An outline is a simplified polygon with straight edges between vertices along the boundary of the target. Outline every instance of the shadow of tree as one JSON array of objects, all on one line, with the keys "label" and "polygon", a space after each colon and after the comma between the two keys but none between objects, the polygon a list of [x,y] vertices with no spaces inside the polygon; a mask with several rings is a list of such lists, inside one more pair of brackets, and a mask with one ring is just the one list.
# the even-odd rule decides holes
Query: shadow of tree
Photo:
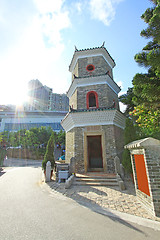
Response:
[{"label": "shadow of tree", "polygon": [[5,169],[0,168],[0,177],[6,173],[4,170]]},{"label": "shadow of tree", "polygon": [[[114,213],[108,209],[105,209],[98,204],[97,203],[97,199],[98,197],[100,202],[102,196],[107,196],[107,193],[102,191],[98,189],[96,189],[90,186],[85,187],[78,186],[78,188],[75,187],[77,186],[73,186],[69,189],[65,189],[64,183],[56,183],[55,181],[51,181],[46,184],[53,190],[60,193],[69,198],[70,198],[75,201],[79,204],[86,207],[99,214],[105,215],[105,216],[110,218],[113,221],[118,222],[134,230],[144,234],[144,232],[143,232],[136,227],[130,223],[124,220]],[[86,193],[90,192],[93,194],[95,194],[95,201],[92,197],[92,199],[88,199],[87,196],[82,195],[80,194],[81,192]]]}]

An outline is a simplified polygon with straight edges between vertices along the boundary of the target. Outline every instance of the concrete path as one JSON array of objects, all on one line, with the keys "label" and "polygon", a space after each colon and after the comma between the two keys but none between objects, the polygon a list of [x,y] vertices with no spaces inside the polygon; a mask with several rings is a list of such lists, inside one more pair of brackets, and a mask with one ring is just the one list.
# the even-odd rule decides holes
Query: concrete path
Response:
[{"label": "concrete path", "polygon": [[42,165],[42,160],[35,160],[27,159],[11,158],[6,158],[8,159],[4,159],[3,165],[6,167],[28,167],[26,166],[41,167]]},{"label": "concrete path", "polygon": [[131,240],[159,240],[160,232],[134,223],[119,218],[114,214],[107,216],[100,214],[85,207],[79,204],[75,201],[64,196],[58,192],[53,192],[46,184],[42,184],[41,180],[42,174],[41,168],[29,167],[9,167],[0,172],[4,174],[0,178],[0,239],[5,240],[48,240],[52,239],[59,240],[107,240],[117,240],[121,239],[126,240],[130,239]]},{"label": "concrete path", "polygon": [[[160,221],[159,219],[155,217],[140,203],[136,197],[135,193],[134,186],[131,179],[127,179],[125,180],[126,190],[122,191],[120,191],[118,187],[116,188],[101,186],[71,186],[70,189],[65,189],[65,187],[64,183],[57,183],[54,181],[47,183],[50,188],[51,188],[53,192],[59,192],[85,206],[89,206],[93,208],[99,207],[97,208],[99,209],[108,210],[112,210],[118,212],[135,216],[145,219]],[[159,223],[158,228],[160,228],[160,222]]]}]

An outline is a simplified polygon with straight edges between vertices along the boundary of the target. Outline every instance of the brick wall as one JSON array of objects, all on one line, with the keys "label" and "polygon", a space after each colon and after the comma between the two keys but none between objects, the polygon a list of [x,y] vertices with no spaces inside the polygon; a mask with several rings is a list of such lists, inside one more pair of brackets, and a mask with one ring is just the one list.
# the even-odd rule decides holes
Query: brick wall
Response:
[{"label": "brick wall", "polygon": [[[74,108],[76,109],[76,102],[77,104],[77,108],[80,109],[85,109],[87,108],[86,103],[86,96],[89,91],[93,91],[97,92],[98,96],[99,107],[111,107],[113,103],[113,100],[115,100],[116,104],[116,109],[119,109],[119,105],[118,98],[117,94],[106,84],[101,84],[103,85],[97,85],[82,87],[78,87],[77,89],[77,93],[75,92],[70,99],[70,106],[72,103],[75,107]],[[77,96],[77,101],[74,99],[76,99]],[[75,104],[74,103],[75,100]]]},{"label": "brick wall", "polygon": [[72,108],[77,109],[77,89],[76,89],[73,94],[70,98],[69,100],[69,104]]},{"label": "brick wall", "polygon": [[70,159],[73,158],[74,158],[75,154],[75,133],[73,128],[72,130],[66,133],[65,145],[66,147],[65,157],[65,161],[66,163],[70,163]]},{"label": "brick wall", "polygon": [[119,127],[111,125],[107,126],[102,126],[103,130],[105,133],[105,138],[106,150],[107,168],[107,172],[112,173],[116,172],[115,171],[114,159],[117,155],[121,160],[122,158],[122,156],[124,144],[124,138],[123,129],[120,129]]},{"label": "brick wall", "polygon": [[[134,175],[135,183],[136,194],[140,201],[144,204],[147,209],[155,215],[155,216],[160,217],[160,146],[155,146],[151,145],[144,148],[138,149],[131,149],[131,155],[133,171]],[[149,195],[148,195],[143,192],[139,190],[138,182],[134,157],[135,153],[136,154],[144,155],[144,159],[149,189]]]},{"label": "brick wall", "polygon": [[147,148],[145,151],[145,155],[147,166],[146,168],[148,176],[150,189],[151,191],[153,201],[154,209],[156,216],[160,217],[160,147],[152,147],[154,146]]},{"label": "brick wall", "polygon": [[[97,56],[95,57],[87,57],[78,59],[78,62],[75,69],[74,70],[74,74],[78,77],[87,77],[93,75],[91,76],[101,75],[105,74],[108,70],[110,73],[110,75],[113,79],[112,70],[111,68],[102,56]],[[93,64],[95,66],[95,70],[92,72],[88,72],[86,69],[87,65],[90,65],[88,64]]]},{"label": "brick wall", "polygon": [[[123,148],[123,136],[122,132],[123,130],[118,128],[118,127],[111,125],[107,126],[98,126],[102,128],[101,133],[98,132],[98,135],[102,135],[103,132],[104,136],[104,146],[103,151],[105,151],[107,171],[109,173],[115,173],[115,169],[114,160],[115,156],[119,156],[119,158],[122,152]],[[86,128],[84,127],[78,127],[71,130],[71,131],[66,134],[66,162],[68,162],[69,163],[71,158],[74,157],[76,168],[76,172],[83,172],[85,171],[84,158],[84,131],[86,134]],[[96,130],[95,132],[95,136],[97,134]],[[91,135],[94,135],[93,131]]]}]

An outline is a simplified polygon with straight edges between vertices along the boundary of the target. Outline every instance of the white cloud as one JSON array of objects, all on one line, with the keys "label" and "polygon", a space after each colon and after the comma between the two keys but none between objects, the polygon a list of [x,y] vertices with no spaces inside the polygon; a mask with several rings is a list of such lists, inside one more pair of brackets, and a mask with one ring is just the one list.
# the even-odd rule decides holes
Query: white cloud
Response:
[{"label": "white cloud", "polygon": [[77,2],[75,5],[76,8],[79,14],[82,12],[82,2]]},{"label": "white cloud", "polygon": [[118,81],[117,84],[122,90],[123,87],[123,82],[122,81]]},{"label": "white cloud", "polygon": [[39,18],[42,32],[47,39],[48,37],[48,43],[54,46],[55,46],[61,42],[61,30],[62,30],[69,27],[70,26],[70,22],[69,15],[68,11],[63,9],[63,5],[64,1],[62,0],[58,0],[60,1],[53,2],[53,0],[34,0],[39,11]]},{"label": "white cloud", "polygon": [[124,0],[90,0],[90,9],[92,18],[98,20],[102,22],[107,26],[109,26],[111,22],[112,22],[115,17],[115,9],[117,4],[123,1]]},{"label": "white cloud", "polygon": [[126,105],[124,105],[124,104],[120,102],[119,104],[120,106],[120,111],[124,113],[126,109]]},{"label": "white cloud", "polygon": [[[13,30],[9,26],[7,39],[12,39],[12,34],[15,29],[19,34],[15,34],[15,41],[3,42],[4,47],[3,52],[0,57],[0,63],[1,69],[0,73],[1,85],[0,104],[9,103],[20,102],[25,93],[27,84],[29,80],[37,78],[44,84],[54,88],[53,92],[64,92],[64,89],[67,89],[67,83],[65,71],[61,70],[67,68],[66,63],[60,59],[64,49],[64,43],[61,35],[61,31],[66,28],[70,27],[70,21],[68,12],[63,7],[63,1],[61,0],[56,1],[50,0],[34,0],[34,5],[32,1],[31,9],[34,9],[33,14],[28,16],[28,20],[24,23],[22,29],[21,24],[22,14],[18,10],[18,5],[16,10],[17,16],[16,24],[13,25]],[[0,19],[3,19],[0,23],[0,29],[4,27],[3,23],[5,22],[5,26],[8,24],[7,19],[7,15],[11,20],[15,15],[11,10],[12,6],[8,2],[3,1],[6,16],[4,20],[4,14],[0,15]],[[16,0],[16,4],[20,1]],[[25,12],[26,17],[27,19],[27,14]],[[66,83],[63,83],[65,79]],[[5,41],[5,34],[4,39]]]},{"label": "white cloud", "polygon": [[[121,112],[125,112],[126,108],[126,105],[121,102],[119,102],[120,110]],[[122,91],[124,92],[120,92],[118,95],[119,98],[120,96],[126,94],[126,91]],[[121,81],[117,83],[122,89],[123,87],[123,85]]]}]

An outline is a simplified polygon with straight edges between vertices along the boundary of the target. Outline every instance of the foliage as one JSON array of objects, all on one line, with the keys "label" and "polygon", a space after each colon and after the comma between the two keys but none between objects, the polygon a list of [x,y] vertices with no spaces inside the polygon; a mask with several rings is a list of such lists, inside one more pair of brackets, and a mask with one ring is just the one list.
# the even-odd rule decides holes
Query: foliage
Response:
[{"label": "foliage", "polygon": [[60,131],[57,135],[57,133],[55,133],[55,142],[57,142],[58,144],[58,142],[63,145],[65,145],[65,132],[61,130]]},{"label": "foliage", "polygon": [[0,144],[2,142],[3,138],[2,133],[0,133]]},{"label": "foliage", "polygon": [[[137,130],[133,123],[133,121],[131,119],[127,118],[126,120],[126,124],[124,134],[124,139],[125,145],[137,139]],[[122,163],[124,167],[127,172],[132,173],[132,168],[130,156],[130,153],[128,149],[125,149],[123,153],[122,160],[123,158]]]},{"label": "foliage", "polygon": [[132,98],[133,100],[134,95],[133,90],[133,88],[128,88],[127,93],[120,96],[119,99],[122,103],[126,105],[125,115],[126,115],[128,116],[130,112],[134,110],[135,103],[134,105]]},{"label": "foliage", "polygon": [[44,158],[44,160],[42,162],[42,167],[45,171],[46,167],[46,163],[49,161],[51,162],[51,166],[53,170],[55,162],[54,155],[54,143],[55,145],[54,137],[54,133],[51,134],[53,135],[51,135],[46,148],[46,152]]},{"label": "foliage", "polygon": [[160,139],[160,109],[153,109],[152,107],[150,108],[147,107],[147,109],[144,105],[140,105],[136,107],[135,107],[133,112],[131,113],[135,116],[137,116],[137,120],[136,121],[141,129],[142,134],[145,136],[150,136],[155,137],[159,139]]},{"label": "foliage", "polygon": [[0,135],[0,144],[1,146],[6,145],[4,146],[8,145],[8,136],[9,132],[7,131],[3,131],[5,132],[1,132]]},{"label": "foliage", "polygon": [[146,9],[145,13],[141,17],[147,24],[147,28],[141,31],[141,36],[146,38],[150,40],[147,45],[143,48],[141,52],[135,55],[135,60],[139,65],[147,68],[147,73],[143,74],[139,74],[139,73],[134,76],[133,82],[133,86],[132,90],[129,88],[126,95],[122,95],[120,99],[123,103],[127,105],[126,113],[128,113],[130,108],[132,117],[136,118],[136,122],[139,126],[141,130],[141,135],[148,136],[153,136],[160,139],[160,132],[159,128],[160,124],[160,0],[151,0],[153,7]]},{"label": "foliage", "polygon": [[152,8],[148,8],[145,12],[141,17],[148,25],[149,26],[145,29],[141,31],[141,36],[147,38],[147,39],[150,38],[151,40],[143,49],[141,53],[136,54],[135,58],[136,62],[137,62],[142,66],[148,67],[152,67],[154,70],[156,75],[160,77],[160,63],[159,65],[160,59],[160,26],[159,28],[160,20],[160,0],[154,1],[155,0],[150,0],[152,1],[154,5]]},{"label": "foliage", "polygon": [[160,78],[156,76],[156,75],[152,68],[148,70],[148,73],[144,74],[136,74],[133,80],[133,95],[132,100],[135,105],[144,104],[145,104],[146,107],[150,107],[151,105],[155,108],[160,107]]},{"label": "foliage", "polygon": [[0,148],[0,166],[3,166],[3,162],[6,155],[6,150],[2,148]]},{"label": "foliage", "polygon": [[10,146],[15,147],[22,146],[23,150],[24,148],[27,153],[29,151],[33,153],[34,154],[30,154],[34,157],[32,158],[38,159],[44,156],[45,154],[47,144],[49,139],[52,134],[53,133],[54,133],[55,137],[55,142],[59,142],[61,145],[65,143],[65,132],[62,131],[62,130],[58,133],[54,132],[53,131],[51,127],[45,128],[47,127],[41,127],[39,128],[32,128],[29,130],[24,129],[16,132],[11,132],[5,131],[1,133],[0,134],[0,145],[3,146]]}]

